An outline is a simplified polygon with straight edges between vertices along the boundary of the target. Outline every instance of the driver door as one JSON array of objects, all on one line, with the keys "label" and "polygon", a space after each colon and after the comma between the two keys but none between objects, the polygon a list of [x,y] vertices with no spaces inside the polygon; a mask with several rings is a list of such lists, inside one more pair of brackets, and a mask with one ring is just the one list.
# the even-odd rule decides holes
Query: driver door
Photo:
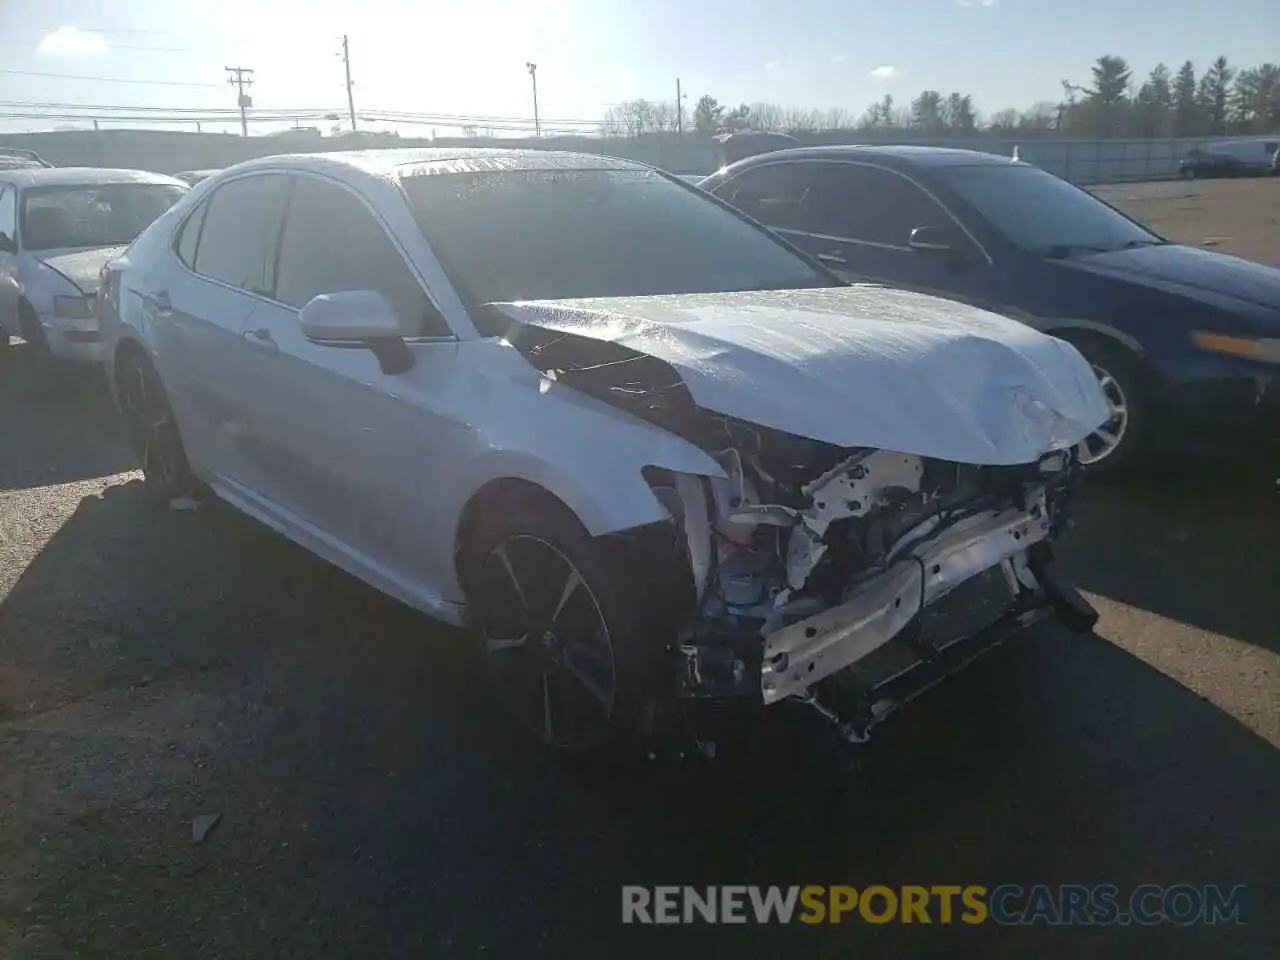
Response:
[{"label": "driver door", "polygon": [[[285,523],[387,577],[432,584],[441,576],[431,565],[439,530],[433,515],[433,478],[470,445],[470,428],[450,416],[449,399],[458,388],[457,343],[443,319],[431,307],[421,282],[379,217],[359,195],[344,185],[317,176],[290,174],[292,184],[277,255],[273,291],[245,318],[240,339],[241,365],[254,406],[244,449],[252,451],[259,494]],[[385,374],[370,349],[317,344],[303,336],[298,311],[317,295],[352,290],[376,290],[384,295],[400,317],[415,360],[414,368],[399,374]]]}]

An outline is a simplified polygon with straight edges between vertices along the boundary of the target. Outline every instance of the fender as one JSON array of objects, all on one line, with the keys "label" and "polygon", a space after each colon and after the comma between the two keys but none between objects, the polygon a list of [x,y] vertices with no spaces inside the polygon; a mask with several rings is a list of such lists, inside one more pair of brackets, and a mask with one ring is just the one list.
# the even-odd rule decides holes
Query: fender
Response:
[{"label": "fender", "polygon": [[1044,333],[1063,339],[1070,339],[1063,336],[1062,331],[1080,330],[1093,333],[1117,342],[1139,356],[1145,353],[1143,346],[1133,337],[1109,325],[1081,318],[1039,318],[1035,325]]}]

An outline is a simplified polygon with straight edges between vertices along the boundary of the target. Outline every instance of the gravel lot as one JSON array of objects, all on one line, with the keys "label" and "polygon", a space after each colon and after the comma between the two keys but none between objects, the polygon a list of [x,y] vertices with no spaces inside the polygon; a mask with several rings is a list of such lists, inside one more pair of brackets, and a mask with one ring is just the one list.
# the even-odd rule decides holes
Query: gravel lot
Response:
[{"label": "gravel lot", "polygon": [[[987,658],[878,732],[857,779],[839,781],[819,756],[797,756],[782,731],[768,731],[750,755],[685,779],[662,771],[569,772],[552,767],[496,719],[454,633],[434,625],[224,508],[174,513],[147,500],[123,450],[103,386],[91,378],[54,386],[33,379],[16,349],[0,371],[0,957],[417,957],[654,955],[815,956],[1270,957],[1280,939],[1280,507],[1264,476],[1232,463],[1161,464],[1142,482],[1087,490],[1065,561],[1104,613],[1097,635],[1080,639],[1049,627]],[[1250,884],[1247,927],[1016,929],[847,925],[821,929],[621,928],[617,918],[621,883],[771,883],[1186,883]],[[1122,186],[1098,190],[1171,237],[1263,259],[1280,252],[1280,180]],[[223,817],[201,844],[192,844],[191,820],[209,812]]]},{"label": "gravel lot", "polygon": [[1093,189],[1097,195],[1147,224],[1158,233],[1170,239],[1280,266],[1280,182],[1279,178],[1174,181],[1110,185]]}]

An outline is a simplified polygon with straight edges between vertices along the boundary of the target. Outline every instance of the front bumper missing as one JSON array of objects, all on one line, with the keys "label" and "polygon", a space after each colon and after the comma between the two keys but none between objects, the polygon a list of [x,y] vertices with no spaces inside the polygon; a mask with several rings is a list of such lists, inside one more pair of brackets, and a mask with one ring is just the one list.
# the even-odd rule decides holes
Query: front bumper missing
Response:
[{"label": "front bumper missing", "polygon": [[844,603],[772,633],[765,638],[760,673],[760,695],[765,705],[805,693],[812,685],[861,660],[900,634],[926,607],[975,576],[1007,561],[1020,589],[1034,590],[1038,586],[1026,560],[1027,550],[1048,537],[1051,523],[1042,503],[1027,511],[1017,509],[968,517],[917,548],[885,572],[861,587]]},{"label": "front bumper missing", "polygon": [[[701,701],[733,699],[767,705],[790,699],[811,705],[846,730],[846,739],[856,740],[893,710],[1018,632],[1044,619],[1056,618],[1072,631],[1090,632],[1098,614],[1074,588],[1060,577],[1053,562],[1045,504],[1042,500],[1028,509],[980,514],[960,522],[905,554],[894,566],[860,588],[842,604],[762,638],[745,625],[696,633],[680,644],[683,696]],[[818,701],[819,684],[823,695],[839,713]]]}]

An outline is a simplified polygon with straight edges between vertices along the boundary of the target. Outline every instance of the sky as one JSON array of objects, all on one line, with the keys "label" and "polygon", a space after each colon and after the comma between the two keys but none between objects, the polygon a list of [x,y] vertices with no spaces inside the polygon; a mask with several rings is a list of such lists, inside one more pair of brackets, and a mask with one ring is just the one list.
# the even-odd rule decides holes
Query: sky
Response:
[{"label": "sky", "polygon": [[[115,105],[134,109],[236,109],[224,66],[252,67],[254,107],[264,110],[347,109],[339,38],[348,35],[356,110],[527,119],[533,114],[529,61],[537,64],[539,113],[548,127],[563,121],[598,121],[612,105],[627,99],[674,100],[678,77],[689,109],[704,92],[728,104],[761,101],[823,109],[841,107],[855,115],[888,92],[903,106],[923,88],[969,93],[983,113],[1060,99],[1062,79],[1087,85],[1090,65],[1103,53],[1124,56],[1140,78],[1161,60],[1172,68],[1189,58],[1201,69],[1220,53],[1242,67],[1280,59],[1280,0],[850,0],[757,0],[708,4],[671,0],[385,0],[363,3],[322,0],[225,0],[215,5],[165,0],[0,0],[0,113],[22,112],[12,104]],[[0,119],[0,130],[47,128],[56,124]],[[204,129],[236,130],[237,124],[205,124]],[[428,127],[399,127],[406,133],[428,134]]]}]

